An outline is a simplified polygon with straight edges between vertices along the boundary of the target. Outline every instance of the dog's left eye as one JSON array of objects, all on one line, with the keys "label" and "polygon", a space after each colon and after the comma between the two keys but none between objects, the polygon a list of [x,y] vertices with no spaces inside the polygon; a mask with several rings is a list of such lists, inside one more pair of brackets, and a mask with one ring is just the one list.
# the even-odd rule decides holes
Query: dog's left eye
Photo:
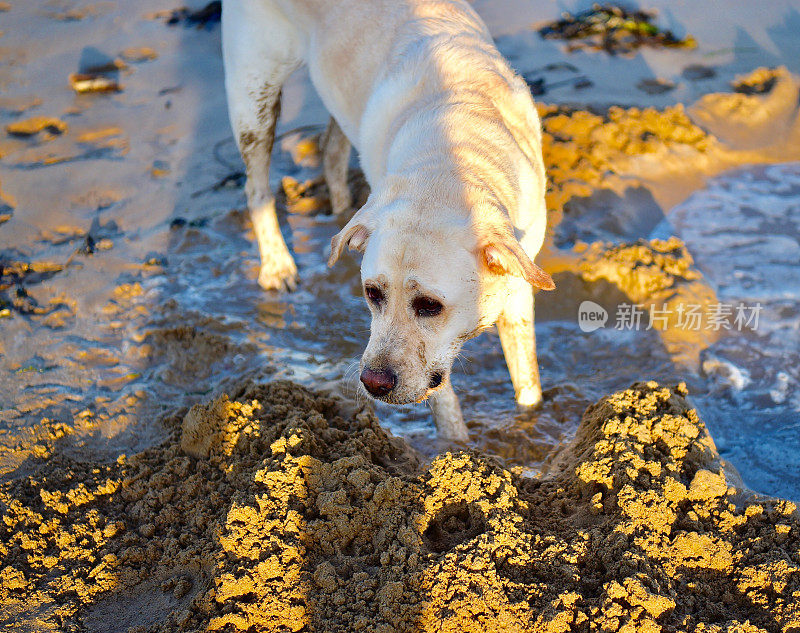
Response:
[{"label": "dog's left eye", "polygon": [[433,317],[439,315],[443,309],[443,305],[437,300],[427,297],[417,297],[412,302],[412,306],[416,315],[419,317]]}]

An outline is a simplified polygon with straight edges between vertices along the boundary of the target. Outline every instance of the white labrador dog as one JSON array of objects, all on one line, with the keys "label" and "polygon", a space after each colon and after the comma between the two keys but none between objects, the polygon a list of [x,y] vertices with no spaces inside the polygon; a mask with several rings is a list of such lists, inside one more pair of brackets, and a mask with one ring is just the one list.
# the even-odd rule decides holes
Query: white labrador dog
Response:
[{"label": "white labrador dog", "polygon": [[356,146],[371,193],[367,202],[332,240],[329,266],[336,262],[345,247],[364,253],[361,271],[365,298],[372,314],[371,335],[361,362],[361,383],[373,397],[396,404],[430,400],[438,431],[442,437],[464,440],[468,436],[450,380],[451,366],[464,341],[496,323],[518,402],[526,407],[540,403],[541,391],[535,348],[533,288],[554,289],[552,278],[532,262],[542,244],[546,225],[545,188],[540,122],[528,88],[499,54],[484,23],[465,0],[223,0],[223,47],[230,118],[247,171],[246,193],[261,256],[260,284],[268,289],[295,288],[297,269],[279,230],[268,174],[282,84],[301,63],[307,63],[312,81],[333,118],[325,140],[323,166],[336,213],[351,204],[346,180],[350,141]]}]

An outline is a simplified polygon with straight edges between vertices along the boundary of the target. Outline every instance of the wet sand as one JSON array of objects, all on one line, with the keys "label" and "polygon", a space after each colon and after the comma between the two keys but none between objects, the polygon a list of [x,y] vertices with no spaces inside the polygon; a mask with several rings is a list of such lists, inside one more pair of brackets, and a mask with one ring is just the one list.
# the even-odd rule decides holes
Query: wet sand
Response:
[{"label": "wet sand", "polygon": [[[757,15],[733,8],[712,25],[687,6],[656,2],[667,25],[699,40],[697,51],[642,50],[631,57],[565,52],[561,44],[538,39],[535,22],[556,17],[545,3],[478,3],[503,51],[522,74],[554,84],[566,77],[591,76],[592,87],[552,89],[538,98],[549,181],[547,243],[538,261],[555,277],[559,292],[537,297],[537,329],[546,403],[535,414],[518,413],[494,332],[469,343],[454,377],[471,433],[467,448],[436,441],[427,408],[377,406],[374,414],[353,400],[354,369],[369,330],[353,258],[327,270],[326,246],[343,221],[329,217],[315,137],[327,117],[302,73],[287,84],[272,183],[285,202],[282,226],[300,267],[302,286],[293,295],[266,295],[256,286],[257,254],[243,201],[241,167],[227,124],[216,25],[168,27],[163,2],[0,4],[0,460],[0,627],[18,631],[315,630],[319,631],[494,630],[798,630],[800,539],[793,503],[750,494],[749,488],[798,500],[797,440],[798,384],[796,245],[800,222],[791,198],[800,180],[792,165],[716,176],[734,167],[800,161],[799,66],[790,4],[778,3]],[[581,333],[576,324],[577,306],[588,299],[612,311],[624,301],[647,307],[763,301],[766,334],[682,329],[672,319],[662,331]],[[119,91],[81,94],[70,87],[70,76],[100,64]],[[650,78],[676,85],[663,93],[636,88]],[[367,191],[354,163],[351,182],[357,200]],[[340,405],[322,391],[345,394]]]},{"label": "wet sand", "polygon": [[[257,254],[244,204],[240,163],[229,130],[222,86],[218,25],[169,26],[163,2],[151,0],[133,5],[70,2],[10,3],[4,12],[0,56],[0,257],[4,271],[0,283],[0,391],[13,395],[0,411],[0,473],[23,475],[40,439],[50,436],[54,425],[67,430],[64,451],[108,460],[149,447],[165,436],[159,419],[246,375],[275,375],[313,386],[339,384],[350,394],[369,322],[360,298],[356,261],[348,257],[332,270],[325,268],[325,251],[341,222],[326,215],[324,189],[302,186],[320,175],[313,134],[328,118],[303,73],[293,76],[285,88],[278,146],[273,161],[273,188],[290,190],[282,228],[302,270],[300,291],[283,297],[264,293],[255,285]],[[637,340],[585,340],[575,326],[577,307],[583,299],[628,301],[627,285],[583,272],[603,249],[676,236],[674,227],[663,227],[672,207],[719,172],[737,165],[797,159],[796,43],[780,25],[793,19],[790,5],[779,2],[757,16],[737,7],[717,17],[713,27],[688,6],[663,7],[656,20],[683,37],[691,30],[699,47],[680,51],[641,50],[633,56],[565,52],[563,44],[539,38],[535,25],[554,18],[551,6],[510,2],[477,4],[497,38],[499,47],[524,76],[555,86],[565,77],[591,76],[592,87],[556,86],[539,98],[549,179],[550,235],[539,262],[558,277],[560,292],[536,302],[545,387],[551,390],[547,406],[533,419],[517,415],[495,333],[467,344],[455,378],[477,447],[534,471],[551,449],[573,433],[582,410],[600,396],[645,377],[688,381],[697,397],[705,397],[719,437],[733,439],[734,430],[722,424],[730,410],[700,369],[715,335],[674,331],[644,334]],[[443,448],[436,443],[427,407],[378,408],[382,421],[430,456]],[[736,450],[731,455],[754,488],[800,498],[800,483],[787,467],[763,477],[761,461]],[[675,281],[645,300],[651,304],[676,294],[705,306],[715,303],[714,280]],[[68,77],[102,65],[121,91],[98,94],[75,93]],[[764,94],[736,93],[732,87],[764,63],[787,65]],[[678,86],[672,91],[653,95],[635,86],[654,72]],[[791,375],[756,394],[763,400],[774,389],[791,389],[798,381]],[[746,46],[730,35],[743,28],[757,45]],[[364,197],[356,172],[352,183]],[[597,373],[611,361],[615,371]]]},{"label": "wet sand", "polygon": [[385,432],[371,412],[343,413],[335,401],[285,381],[262,385],[243,383],[230,393],[192,408],[162,445],[102,467],[53,458],[42,473],[1,487],[2,521],[1,622],[24,618],[40,631],[404,631],[796,631],[800,626],[800,518],[791,502],[759,499],[743,490],[722,463],[706,427],[686,401],[686,387],[641,383],[605,398],[586,410],[572,442],[554,455],[541,479],[519,478],[495,460],[473,451],[446,452],[424,466],[409,444]]}]

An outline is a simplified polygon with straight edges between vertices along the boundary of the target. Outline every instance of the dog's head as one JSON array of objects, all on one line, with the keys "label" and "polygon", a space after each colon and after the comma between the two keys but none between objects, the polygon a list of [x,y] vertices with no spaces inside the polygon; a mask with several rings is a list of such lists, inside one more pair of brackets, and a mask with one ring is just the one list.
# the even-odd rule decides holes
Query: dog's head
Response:
[{"label": "dog's head", "polygon": [[391,209],[381,209],[381,222],[376,221],[376,213],[368,204],[332,239],[329,265],[333,265],[346,247],[363,253],[361,272],[364,295],[372,317],[370,339],[361,361],[361,382],[369,394],[388,403],[399,404],[422,401],[448,381],[452,364],[464,342],[495,322],[515,286],[526,284],[547,289],[554,288],[552,279],[531,261],[517,241],[510,227],[501,224],[477,225],[473,222],[439,224],[409,220],[407,214],[394,214]]}]

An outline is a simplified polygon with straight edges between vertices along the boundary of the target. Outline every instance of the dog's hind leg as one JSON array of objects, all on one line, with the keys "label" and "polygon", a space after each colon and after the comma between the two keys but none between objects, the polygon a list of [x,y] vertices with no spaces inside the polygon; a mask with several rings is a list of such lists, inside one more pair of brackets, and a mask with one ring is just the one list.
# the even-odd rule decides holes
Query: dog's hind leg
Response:
[{"label": "dog's hind leg", "polygon": [[227,0],[223,3],[222,28],[225,81],[230,119],[239,149],[245,164],[247,180],[245,188],[253,226],[260,252],[261,264],[258,282],[265,289],[295,289],[297,274],[296,265],[281,234],[275,208],[275,199],[269,184],[269,170],[276,125],[279,114],[281,88],[288,75],[299,65],[293,29],[287,20],[268,2],[249,0]]},{"label": "dog's hind leg", "polygon": [[437,390],[429,398],[438,435],[443,438],[449,440],[468,441],[467,427],[464,423],[462,414],[458,399],[448,378],[446,382]]},{"label": "dog's hind leg", "polygon": [[349,209],[352,205],[352,199],[348,184],[348,170],[351,147],[350,141],[344,134],[337,122],[331,117],[326,131],[322,139],[323,169],[325,180],[328,187],[333,214],[337,215]]},{"label": "dog's hind leg", "polygon": [[496,322],[504,354],[514,388],[517,402],[520,406],[531,407],[540,404],[542,395],[536,350],[534,323],[534,300],[531,286],[520,279],[505,310]]}]

